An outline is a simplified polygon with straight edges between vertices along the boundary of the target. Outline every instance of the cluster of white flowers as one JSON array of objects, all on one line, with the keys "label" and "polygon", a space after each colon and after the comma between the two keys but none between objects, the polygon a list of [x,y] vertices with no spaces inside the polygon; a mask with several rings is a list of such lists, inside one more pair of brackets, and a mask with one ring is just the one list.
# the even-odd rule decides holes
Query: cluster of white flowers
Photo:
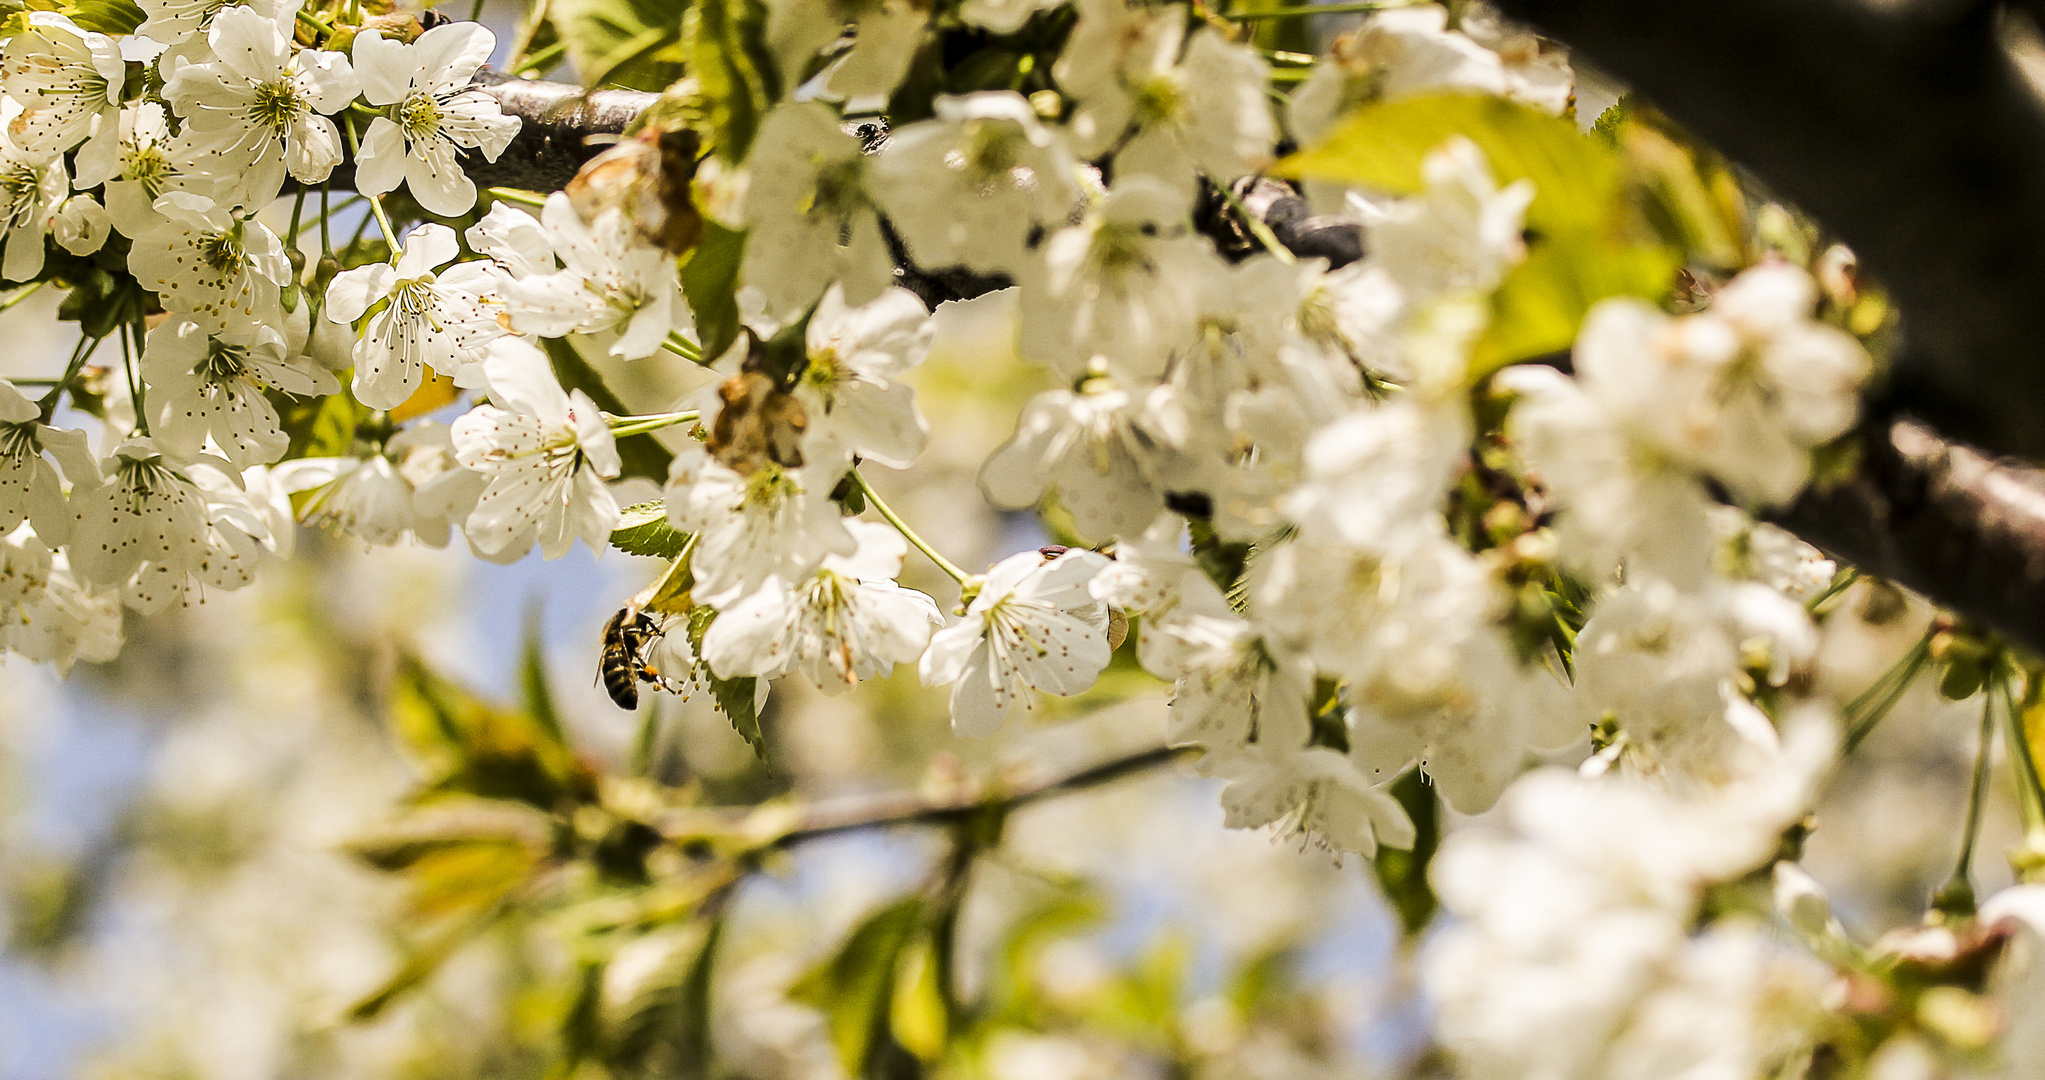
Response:
[{"label": "cluster of white flowers", "polygon": [[280,404],[335,394],[348,357],[321,350],[315,317],[354,319],[384,300],[355,356],[357,397],[379,408],[399,404],[418,386],[422,361],[453,372],[501,330],[477,298],[481,267],[436,279],[432,267],[455,257],[451,234],[435,225],[418,229],[398,261],[343,274],[327,298],[309,294],[292,256],[298,238],[280,237],[256,217],[294,183],[302,200],[342,165],[348,111],[373,115],[354,161],[357,190],[380,193],[405,185],[419,204],[438,214],[465,214],[477,199],[457,154],[497,158],[520,125],[467,84],[495,46],[489,30],[468,23],[355,34],[348,52],[306,46],[300,34],[322,20],[295,1],[232,5],[150,1],[136,33],[119,37],[88,30],[58,11],[29,12],[0,57],[8,226],[0,274],[17,283],[43,275],[50,241],[70,257],[125,270],[164,314],[113,330],[130,359],[109,405],[98,449],[59,406],[90,350],[82,346],[58,387],[39,402],[0,382],[7,573],[0,646],[41,661],[108,660],[119,649],[122,605],[143,613],[249,582],[263,553],[288,555],[294,538],[289,491],[318,486],[310,511],[386,544],[403,532],[438,539],[477,502],[484,485],[437,484],[436,498],[412,499],[456,467],[451,453],[436,467],[408,452],[431,444],[423,426],[389,439],[386,459],[278,463],[290,450]]},{"label": "cluster of white flowers", "polygon": [[[263,553],[289,553],[293,515],[373,544],[466,542],[483,559],[605,549],[625,516],[616,489],[635,435],[693,424],[661,491],[674,568],[644,599],[664,633],[649,655],[668,687],[800,675],[832,693],[912,663],[969,736],[1094,685],[1135,619],[1134,659],[1174,689],[1167,736],[1223,780],[1227,820],[1367,857],[1417,838],[1392,782],[1416,769],[1462,814],[1504,803],[1519,839],[1453,838],[1440,865],[1443,900],[1462,919],[1431,965],[1446,1032],[1477,1076],[1743,1075],[1788,1055],[1815,978],[1742,922],[1693,931],[1705,889],[1766,868],[1834,749],[1787,726],[1819,638],[1804,601],[1832,578],[1817,553],[1746,515],[1791,501],[1812,477],[1814,454],[1850,429],[1873,361],[1854,335],[1825,320],[1812,275],[1779,258],[1698,282],[1685,315],[1634,299],[1604,300],[1584,318],[1569,365],[1477,366],[1496,296],[1529,261],[1528,221],[1544,194],[1461,137],[1431,147],[1406,195],[1318,181],[1305,191],[1315,209],[1360,228],[1366,256],[1336,269],[1265,243],[1226,253],[1195,215],[1359,104],[1445,93],[1501,97],[1553,116],[1573,109],[1571,69],[1555,51],[1489,20],[1416,3],[1369,16],[1274,110],[1265,54],[1175,5],[1080,0],[1047,96],[992,90],[935,98],[930,115],[872,138],[848,124],[903,83],[932,15],[925,4],[773,3],[764,36],[787,96],[767,105],[743,159],[703,163],[688,208],[745,237],[730,301],[745,323],[722,357],[697,355],[702,300],[636,207],[561,192],[481,206],[463,160],[500,156],[519,127],[470,82],[495,42],[474,23],[336,33],[293,0],[241,6],[146,0],[147,23],[120,41],[50,12],[30,13],[0,60],[1,276],[31,281],[52,251],[118,262],[164,314],[119,331],[135,357],[111,389],[101,445],[64,426],[62,383],[39,402],[0,382],[0,648],[61,665],[115,653],[122,615],[245,584]],[[961,570],[878,499],[859,469],[915,467],[930,438],[911,383],[933,342],[933,313],[895,282],[901,260],[984,276],[1014,289],[1013,351],[1046,377],[978,478],[996,507],[1052,509],[1068,540]],[[317,275],[259,216],[286,188],[326,184],[345,154],[388,239],[388,259]],[[620,362],[702,363],[717,378],[671,413],[613,417],[555,361],[578,348]],[[278,403],[343,394],[365,421],[346,445],[295,457]],[[961,586],[955,611],[897,582],[912,545]],[[1012,33],[1050,4],[968,0],[958,16],[993,34]],[[1576,779],[1529,766],[1590,734],[1597,747]],[[378,199],[403,187],[433,221],[398,232]],[[1597,1025],[1568,1051],[1538,1030]]]},{"label": "cluster of white flowers", "polygon": [[[1607,728],[1607,759],[1712,777],[1740,744],[1770,741],[1753,687],[1781,683],[1813,650],[1809,620],[1779,588],[1718,573],[1710,483],[1755,507],[1790,498],[1809,474],[1810,451],[1847,427],[1868,358],[1851,336],[1814,321],[1811,279],[1786,263],[1758,266],[1722,288],[1703,313],[1674,318],[1636,301],[1609,301],[1587,319],[1571,375],[1513,368],[1495,381],[1513,400],[1507,482],[1554,521],[1474,545],[1452,519],[1476,461],[1469,347],[1488,317],[1483,303],[1522,259],[1531,183],[1500,184],[1476,144],[1453,138],[1427,156],[1420,193],[1332,192],[1365,230],[1367,258],[1338,270],[1273,249],[1231,261],[1193,223],[1201,183],[1228,185],[1273,161],[1281,137],[1312,138],[1349,104],[1443,90],[1510,96],[1552,113],[1570,102],[1566,62],[1487,23],[1454,29],[1426,4],[1373,16],[1310,75],[1280,123],[1259,52],[1168,7],[1085,0],[1054,72],[1070,108],[1055,112],[1007,90],[937,98],[931,118],[896,127],[876,153],[842,123],[839,104],[892,91],[925,16],[910,6],[859,17],[859,40],[802,97],[775,104],[715,206],[746,238],[737,297],[750,323],[714,369],[725,381],[684,416],[709,438],[677,455],[663,492],[668,522],[686,535],[691,629],[662,650],[688,662],[673,680],[804,675],[833,690],[914,660],[926,682],[950,685],[957,729],[981,735],[1042,693],[1078,694],[1105,668],[1125,616],[1142,616],[1141,664],[1177,686],[1171,738],[1203,747],[1234,824],[1283,823],[1340,851],[1409,843],[1413,827],[1384,785],[1417,766],[1465,813],[1490,807],[1535,753]],[[138,34],[120,41],[41,11],[5,47],[11,278],[37,270],[47,234],[76,256],[123,237],[129,271],[167,313],[136,345],[128,406],[96,455],[42,403],[1,387],[15,606],[29,655],[104,657],[119,629],[112,597],[141,611],[248,580],[257,554],[289,547],[288,511],[375,544],[444,543],[458,529],[482,558],[560,557],[578,537],[599,552],[620,520],[618,419],[560,381],[536,339],[568,337],[626,362],[694,348],[676,260],[624,206],[554,192],[531,212],[498,200],[463,231],[428,222],[391,239],[390,257],[309,282],[295,248],[255,217],[287,184],[321,185],[354,146],[354,187],[372,198],[398,189],[443,218],[477,209],[461,155],[499,156],[519,126],[469,82],[494,45],[477,24],[351,33],[347,53],[316,47],[326,14],[270,1],[252,7],[151,3]],[[1015,351],[1055,377],[980,472],[988,498],[1015,510],[1053,499],[1093,550],[1026,551],[975,575],[940,561],[964,589],[956,623],[895,581],[907,546],[846,512],[860,462],[912,467],[928,436],[906,377],[930,348],[931,313],[893,280],[889,235],[916,263],[1006,276],[1018,293]],[[432,372],[474,403],[456,420],[385,423],[341,454],[292,460],[277,401],[339,391],[324,358],[352,366],[347,392],[366,410],[404,410]],[[1589,582],[1573,661],[1523,632],[1529,572]],[[836,46],[839,16],[797,5],[775,12],[774,47],[793,73]],[[1035,8],[970,12],[969,18],[1011,30]],[[357,331],[345,358],[323,344],[342,326]],[[129,62],[155,66],[160,93],[131,77]]]}]

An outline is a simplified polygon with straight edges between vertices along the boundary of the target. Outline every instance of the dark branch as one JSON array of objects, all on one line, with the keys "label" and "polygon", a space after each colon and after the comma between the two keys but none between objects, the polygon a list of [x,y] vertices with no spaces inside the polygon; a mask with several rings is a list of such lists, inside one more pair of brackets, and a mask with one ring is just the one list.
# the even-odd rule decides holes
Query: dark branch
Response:
[{"label": "dark branch", "polygon": [[472,157],[464,163],[467,174],[480,187],[499,186],[536,191],[551,191],[563,189],[584,163],[607,147],[608,137],[620,133],[659,98],[656,94],[627,90],[587,90],[575,85],[518,79],[486,70],[477,75],[476,86],[497,99],[503,111],[524,121],[518,135],[495,163]]},{"label": "dark branch", "polygon": [[1918,422],[1901,420],[1867,431],[1857,474],[1841,484],[1809,491],[1775,520],[1801,537],[1860,568],[1925,595],[1961,615],[1996,630],[2035,653],[2045,656],[2045,472],[1997,461],[1967,447],[1947,442]]},{"label": "dark branch", "polygon": [[1507,15],[1527,21],[1628,83],[1844,240],[1899,304],[1907,340],[1888,396],[1942,431],[2002,454],[2045,460],[2045,363],[2040,362],[2045,325],[2045,109],[2004,46],[1997,5],[1971,0],[1722,0],[1704,4],[1641,4],[1631,0],[1496,0]]}]

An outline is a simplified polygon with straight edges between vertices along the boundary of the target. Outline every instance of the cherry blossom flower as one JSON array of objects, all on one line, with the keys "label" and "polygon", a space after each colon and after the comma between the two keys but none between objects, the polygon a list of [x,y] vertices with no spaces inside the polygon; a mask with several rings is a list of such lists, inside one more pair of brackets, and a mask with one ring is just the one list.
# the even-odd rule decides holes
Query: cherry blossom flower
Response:
[{"label": "cherry blossom flower", "polygon": [[823,296],[806,329],[806,366],[792,393],[805,406],[809,425],[804,442],[810,462],[849,461],[853,454],[895,468],[907,468],[924,451],[929,426],[916,407],[914,391],[902,378],[927,355],[934,328],[921,299],[903,289],[892,289],[863,307],[851,308],[844,304],[842,290],[835,285]]},{"label": "cherry blossom flower", "polygon": [[157,293],[165,308],[185,314],[211,331],[226,331],[252,322],[275,327],[282,325],[281,286],[289,279],[290,269],[281,240],[257,219],[239,217],[207,197],[173,190],[157,201],[158,223],[136,238],[129,255],[129,269],[143,286]]},{"label": "cherry blossom flower", "polygon": [[1152,178],[1138,175],[1120,181],[1077,225],[1062,229],[1045,239],[1040,263],[1022,277],[1019,352],[1025,358],[1045,365],[1064,377],[1076,379],[1089,371],[1098,356],[1112,373],[1132,384],[1146,383],[1162,374],[1172,351],[1192,325],[1188,301],[1199,262],[1216,258],[1208,241],[1190,234],[1188,198]]},{"label": "cherry blossom flower", "polygon": [[0,64],[0,88],[23,108],[8,124],[8,138],[27,153],[50,156],[77,149],[76,168],[80,187],[94,187],[112,174],[122,90],[126,79],[126,67],[117,44],[107,35],[83,30],[66,17],[53,11],[27,11],[25,27],[7,42]]},{"label": "cherry blossom flower", "polygon": [[1259,828],[1275,825],[1281,835],[1298,837],[1337,852],[1355,852],[1368,859],[1375,856],[1379,846],[1410,849],[1416,837],[1415,826],[1397,800],[1363,776],[1342,754],[1322,746],[1280,750],[1259,743],[1254,749],[1231,755],[1214,769],[1231,780],[1220,796],[1227,828]]},{"label": "cherry blossom flower", "polygon": [[355,365],[352,389],[357,399],[372,408],[389,410],[405,401],[420,386],[425,367],[452,376],[483,360],[490,342],[505,333],[480,299],[493,289],[488,265],[470,261],[439,270],[460,255],[459,241],[451,228],[429,222],[408,233],[396,264],[376,263],[341,272],[327,288],[324,318],[350,324],[381,300],[389,303],[369,320],[353,350]]},{"label": "cherry blossom flower", "polygon": [[987,736],[1000,727],[1013,709],[1035,710],[1034,689],[1069,697],[1091,687],[1110,658],[1106,634],[1107,608],[1091,596],[1087,586],[1109,561],[1097,553],[1074,549],[1049,557],[1033,550],[1012,556],[991,567],[961,621],[935,633],[921,661],[920,674],[925,685],[954,685],[949,705],[955,732],[968,737]]},{"label": "cherry blossom flower", "polygon": [[286,462],[273,470],[274,481],[284,492],[307,492],[299,517],[304,523],[352,536],[369,546],[393,546],[409,535],[428,547],[444,547],[450,538],[453,523],[467,518],[486,486],[486,478],[459,466],[448,426],[431,422],[415,424],[391,438],[382,451],[361,456],[306,458]]},{"label": "cherry blossom flower", "polygon": [[366,194],[381,194],[406,183],[414,198],[428,211],[442,216],[463,214],[475,205],[476,189],[456,158],[460,149],[474,149],[486,160],[495,161],[519,130],[519,119],[504,115],[495,99],[470,86],[471,78],[495,48],[495,36],[481,24],[457,22],[429,29],[410,45],[387,39],[373,29],[356,36],[352,54],[364,101],[388,112],[374,119],[364,135],[356,171],[356,188]]},{"label": "cherry blossom flower", "polygon": [[[45,244],[55,213],[71,190],[62,157],[54,154],[32,154],[15,145],[9,138],[0,137],[0,221],[5,227],[5,251],[0,256],[0,278],[16,282],[32,281],[44,268]],[[20,108],[12,98],[0,98],[0,122],[11,128]]]},{"label": "cherry blossom flower", "polygon": [[1223,184],[1259,167],[1269,158],[1276,132],[1267,97],[1269,81],[1265,64],[1253,51],[1205,28],[1188,35],[1188,21],[1175,9],[1126,4],[1123,0],[1086,0],[1078,5],[1081,17],[1053,71],[1061,88],[1078,102],[1070,123],[1075,152],[1088,159],[1113,151],[1117,178],[1139,175],[1151,176],[1190,197],[1202,173]]},{"label": "cherry blossom flower", "polygon": [[114,228],[133,239],[159,223],[153,203],[167,191],[188,189],[192,179],[180,174],[173,163],[170,147],[172,135],[164,105],[155,101],[143,101],[121,110],[114,166],[104,182],[103,197]]},{"label": "cherry blossom flower", "polygon": [[43,421],[40,409],[8,383],[0,379],[0,534],[13,532],[23,521],[32,521],[45,543],[60,544],[70,538],[72,513],[64,494],[64,479],[85,490],[99,484],[99,472],[83,431],[52,426]]},{"label": "cherry blossom flower", "polygon": [[841,130],[835,113],[817,101],[778,105],[762,122],[748,166],[751,178],[744,206],[749,235],[740,274],[747,285],[760,291],[767,314],[778,321],[792,318],[810,306],[834,279],[843,286],[845,304],[859,307],[879,296],[893,280],[893,265],[867,185],[870,163],[859,140]]},{"label": "cherry blossom flower", "polygon": [[210,333],[190,320],[169,320],[149,333],[143,356],[143,374],[152,391],[148,399],[155,415],[151,430],[159,446],[170,455],[188,459],[199,454],[209,438],[227,460],[239,468],[272,462],[283,454],[289,441],[265,392],[271,390],[297,396],[330,394],[339,388],[331,372],[308,366],[288,356],[284,340],[274,329],[259,325],[236,332]]},{"label": "cherry blossom flower", "polygon": [[497,262],[495,281],[513,330],[550,337],[571,333],[590,334],[614,356],[637,360],[658,352],[671,333],[688,331],[693,326],[671,255],[641,239],[637,229],[619,209],[602,212],[593,224],[584,222],[565,193],[550,194],[537,221],[524,212],[499,204],[467,233],[471,246]]},{"label": "cherry blossom flower", "polygon": [[820,477],[808,468],[786,469],[768,460],[747,476],[720,463],[700,447],[689,447],[675,456],[665,490],[668,520],[678,529],[698,533],[691,560],[696,600],[719,608],[759,588],[771,576],[787,582],[805,580],[829,555],[851,556],[857,548],[838,507],[828,496],[838,476]]},{"label": "cherry blossom flower", "polygon": [[345,108],[357,95],[358,83],[345,55],[314,49],[297,50],[277,20],[250,7],[233,7],[215,16],[207,32],[215,60],[184,65],[167,78],[163,98],[185,123],[176,143],[179,160],[189,170],[220,180],[223,201],[260,207],[274,197],[288,174],[303,183],[324,181],[342,157],[340,132],[326,115]]},{"label": "cherry blossom flower", "polygon": [[122,643],[121,601],[113,591],[89,589],[73,574],[63,551],[51,549],[34,531],[24,527],[0,538],[0,651],[10,651],[33,662],[50,664],[61,674],[66,674],[77,659],[103,663],[117,656]]},{"label": "cherry blossom flower", "polygon": [[201,567],[209,554],[211,524],[205,497],[182,467],[166,459],[150,439],[143,437],[126,440],[106,462],[106,480],[95,488],[74,493],[76,524],[68,547],[75,570],[90,584],[124,587],[144,564],[153,564],[161,573],[181,577]]},{"label": "cherry blossom flower", "polygon": [[812,574],[791,584],[774,574],[755,592],[722,609],[703,636],[703,658],[718,677],[753,676],[770,679],[798,669],[827,694],[840,692],[921,655],[934,627],[945,620],[932,599],[894,582],[908,546],[898,533],[883,524],[857,521],[847,523],[859,547],[852,556],[828,555]]},{"label": "cherry blossom flower", "polygon": [[935,98],[935,118],[895,129],[872,165],[875,195],[918,265],[931,268],[961,266],[988,272],[1014,273],[1028,262],[1032,233],[1062,225],[1079,200],[1074,159],[1057,132],[1041,123],[1025,97],[1004,91]]},{"label": "cherry blossom flower", "polygon": [[579,536],[594,552],[602,553],[620,513],[605,480],[617,476],[622,465],[604,416],[581,390],[565,393],[537,349],[526,352],[499,352],[484,362],[493,400],[503,405],[481,405],[455,420],[450,431],[461,466],[485,475],[489,482],[463,527],[473,545],[487,554],[522,553],[537,539],[545,558],[559,558]]},{"label": "cherry blossom flower", "polygon": [[1036,396],[1024,408],[1014,435],[988,458],[980,473],[981,489],[994,505],[1014,509],[1030,508],[1048,491],[1055,491],[1081,534],[1091,540],[1136,535],[1148,527],[1163,504],[1163,491],[1157,479],[1160,447],[1137,426],[1138,412],[1129,394],[1105,379],[1088,380],[1078,391],[1052,390]]}]

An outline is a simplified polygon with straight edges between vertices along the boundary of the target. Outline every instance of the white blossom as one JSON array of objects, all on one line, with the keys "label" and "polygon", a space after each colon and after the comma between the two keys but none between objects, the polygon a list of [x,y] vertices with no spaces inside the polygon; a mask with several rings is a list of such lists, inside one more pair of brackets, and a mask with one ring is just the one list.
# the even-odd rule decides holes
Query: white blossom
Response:
[{"label": "white blossom", "polygon": [[751,177],[745,200],[745,219],[750,229],[740,274],[746,285],[760,290],[767,313],[777,320],[790,319],[811,305],[834,280],[842,284],[846,304],[859,307],[879,296],[893,280],[893,265],[867,185],[870,162],[858,139],[840,130],[836,114],[818,102],[780,104],[763,119],[748,166]]},{"label": "white blossom", "polygon": [[381,300],[388,304],[370,318],[353,350],[355,365],[352,388],[357,399],[373,409],[390,409],[404,402],[421,385],[425,367],[452,376],[483,360],[489,343],[504,333],[481,299],[491,291],[492,277],[486,263],[468,262],[445,266],[460,254],[458,238],[450,228],[429,222],[408,233],[396,264],[376,263],[343,271],[328,285],[324,315],[328,320],[351,324]]},{"label": "white blossom", "polygon": [[[8,138],[0,138],[0,222],[5,225],[5,251],[0,256],[0,278],[16,282],[30,281],[42,272],[45,259],[45,242],[58,209],[71,190],[62,157],[56,154],[33,154],[17,146]],[[0,98],[0,122],[11,128],[20,108],[11,97]]]},{"label": "white blossom", "polygon": [[36,663],[49,663],[62,675],[79,659],[98,663],[115,659],[123,642],[120,599],[113,591],[88,589],[71,571],[64,552],[51,550],[35,532],[23,527],[0,539],[0,650],[10,651]]},{"label": "white blossom", "polygon": [[68,548],[74,568],[85,582],[105,586],[126,586],[139,569],[150,565],[159,574],[181,580],[204,565],[209,554],[211,523],[205,497],[184,468],[166,459],[149,438],[133,438],[123,443],[105,464],[106,480],[96,488],[74,494],[76,522]]},{"label": "white blossom", "polygon": [[1090,688],[1111,657],[1106,638],[1107,612],[1088,592],[1089,583],[1108,561],[1094,551],[1068,550],[1049,557],[1033,550],[1008,557],[989,570],[961,621],[935,633],[921,661],[920,674],[925,685],[953,685],[949,707],[955,731],[970,738],[988,735],[1000,727],[1013,709],[1035,710],[1034,690],[1068,696]]},{"label": "white blossom", "polygon": [[601,213],[593,223],[584,223],[565,193],[550,194],[538,219],[500,203],[467,233],[471,246],[497,261],[496,281],[512,330],[551,337],[572,333],[590,334],[614,356],[637,360],[657,353],[670,334],[691,330],[692,322],[680,288],[673,258],[661,249],[644,242],[630,220],[617,208]]},{"label": "white blossom", "polygon": [[807,468],[787,469],[768,461],[746,476],[716,461],[698,446],[676,454],[665,489],[667,517],[676,528],[698,534],[691,558],[695,598],[717,608],[759,588],[771,576],[787,582],[803,580],[830,555],[849,556],[855,552],[854,540],[829,494],[838,477],[820,477]]},{"label": "white blossom", "polygon": [[143,375],[151,388],[152,432],[159,446],[174,457],[191,458],[200,453],[210,437],[220,454],[238,468],[267,463],[283,455],[289,441],[265,392],[273,390],[296,396],[323,395],[339,389],[335,378],[324,369],[308,367],[287,356],[284,340],[274,329],[259,325],[237,332],[210,333],[193,321],[174,319],[165,322],[149,333],[143,356]]},{"label": "white blossom", "polygon": [[935,118],[896,128],[871,166],[875,197],[919,266],[934,268],[961,266],[980,271],[1013,274],[1029,262],[1032,233],[1061,226],[1079,201],[1075,161],[1058,132],[1043,124],[1022,95],[1003,91],[935,98]]},{"label": "white blossom", "polygon": [[227,331],[256,323],[277,328],[284,323],[280,288],[289,279],[290,267],[281,240],[259,221],[238,216],[206,197],[173,190],[162,196],[155,205],[160,216],[155,227],[134,238],[128,268],[142,285],[156,293],[166,309],[184,314],[210,331]]},{"label": "white blossom", "polygon": [[1078,23],[1054,71],[1060,85],[1078,104],[1070,123],[1076,153],[1091,158],[1113,150],[1117,178],[1140,174],[1155,178],[1190,196],[1201,173],[1223,184],[1262,166],[1268,160],[1276,133],[1268,100],[1269,71],[1254,51],[1205,28],[1188,33],[1188,20],[1175,8],[1126,4],[1123,0],[1083,0]]},{"label": "white blossom", "polygon": [[620,510],[604,480],[616,477],[622,465],[604,416],[581,390],[566,394],[537,349],[526,353],[498,352],[483,362],[495,405],[481,405],[455,420],[450,431],[460,465],[486,476],[489,482],[463,526],[472,544],[486,554],[524,553],[537,538],[545,558],[560,558],[578,537],[599,555],[605,550]]},{"label": "white blossom", "polygon": [[287,176],[309,184],[325,180],[342,157],[340,132],[326,115],[345,108],[358,92],[358,83],[346,57],[336,52],[295,48],[288,33],[277,20],[250,7],[233,7],[214,16],[207,33],[214,60],[184,65],[168,77],[162,96],[183,122],[175,151],[184,168],[219,180],[222,201],[260,207],[274,197]]},{"label": "white blossom", "polygon": [[67,17],[53,11],[26,11],[24,28],[6,43],[4,57],[0,57],[0,88],[23,109],[8,122],[7,137],[29,154],[51,156],[76,149],[76,170],[80,187],[93,187],[111,176],[126,67],[115,40],[103,34],[82,30]]},{"label": "white blossom", "polygon": [[428,211],[444,216],[463,214],[475,205],[476,187],[460,166],[458,150],[471,149],[494,162],[520,129],[518,118],[504,115],[496,99],[470,86],[471,78],[495,48],[494,34],[477,23],[455,22],[432,28],[409,45],[388,39],[373,29],[357,35],[351,52],[365,103],[387,110],[372,121],[364,135],[356,170],[356,186],[363,193],[380,194],[406,183],[414,198]]},{"label": "white blossom", "polygon": [[837,693],[922,655],[933,626],[942,626],[943,616],[929,596],[900,586],[894,579],[907,549],[905,541],[888,526],[854,520],[848,524],[859,547],[852,556],[829,555],[811,575],[791,583],[771,575],[758,590],[721,610],[702,638],[703,659],[720,678],[751,676],[770,679],[798,669],[826,693]]},{"label": "white blossom", "polygon": [[854,455],[897,469],[909,467],[924,450],[929,425],[916,407],[914,390],[903,378],[926,356],[935,327],[920,299],[903,289],[891,289],[862,307],[847,307],[840,287],[834,285],[822,298],[806,328],[806,365],[792,393],[806,409],[805,451],[811,463],[847,461]]},{"label": "white blossom", "polygon": [[11,533],[26,520],[34,523],[36,532],[46,544],[61,544],[70,538],[72,511],[66,500],[64,481],[88,491],[99,483],[99,471],[82,430],[55,427],[43,421],[39,407],[6,382],[0,379],[0,534]]}]

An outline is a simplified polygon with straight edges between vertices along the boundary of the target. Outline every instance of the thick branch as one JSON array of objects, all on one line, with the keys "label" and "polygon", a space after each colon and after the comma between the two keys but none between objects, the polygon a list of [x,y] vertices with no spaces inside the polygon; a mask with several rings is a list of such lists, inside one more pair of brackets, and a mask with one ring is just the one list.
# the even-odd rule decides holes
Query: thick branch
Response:
[{"label": "thick branch", "polygon": [[1994,460],[1970,448],[1945,441],[1920,423],[1902,419],[1866,434],[1861,467],[1848,482],[1808,492],[1776,521],[1812,543],[1863,569],[1921,593],[2041,655],[2045,655],[2045,472]]},{"label": "thick branch", "polygon": [[563,188],[583,164],[605,148],[607,136],[618,134],[659,98],[656,94],[627,90],[586,91],[577,85],[519,79],[486,70],[477,75],[475,86],[497,99],[505,114],[520,117],[523,127],[505,152],[493,163],[472,155],[464,162],[465,171],[479,187],[500,186],[536,191],[554,191]]},{"label": "thick branch", "polygon": [[1842,238],[1899,303],[1907,339],[1890,396],[1944,432],[2004,454],[2045,460],[2045,363],[2040,363],[2045,328],[2045,109],[1999,40],[1996,5],[1970,0],[1721,0],[1705,4],[1641,4],[1631,0],[1496,0],[1505,13],[1533,24],[1626,81]]}]

